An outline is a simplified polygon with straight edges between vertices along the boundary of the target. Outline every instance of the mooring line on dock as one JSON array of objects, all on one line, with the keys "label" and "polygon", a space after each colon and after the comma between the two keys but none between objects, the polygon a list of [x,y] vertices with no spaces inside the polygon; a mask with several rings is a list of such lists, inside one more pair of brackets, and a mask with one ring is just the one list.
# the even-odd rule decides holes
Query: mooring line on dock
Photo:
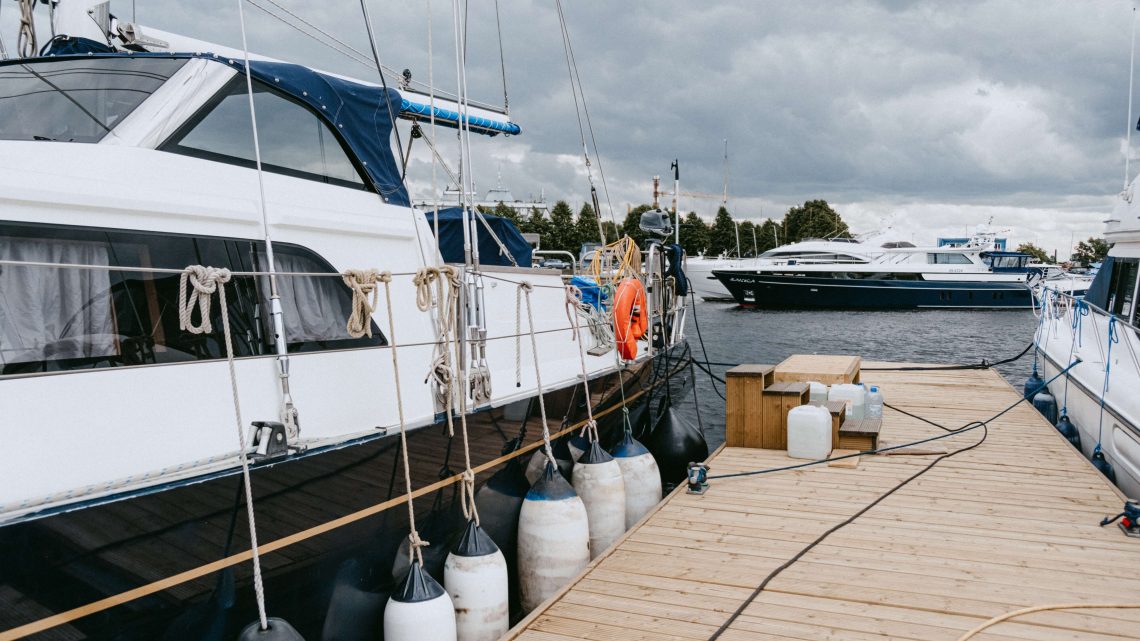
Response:
[{"label": "mooring line on dock", "polygon": [[[708,641],[716,641],[745,611],[774,579],[834,533],[853,522],[899,490],[932,469],[944,460],[979,447],[987,440],[989,429],[988,425],[1027,400],[1022,395],[1018,400],[984,421],[974,421],[943,434],[906,444],[846,455],[832,459],[822,459],[792,466],[721,475],[709,478],[710,480],[752,476],[792,469],[797,469],[837,460],[889,451],[951,437],[980,428],[984,429],[981,438],[976,442],[935,458],[920,470],[903,480],[839,523],[829,528],[787,560],[769,573],[748,597],[710,637]],[[1052,382],[1081,362],[1077,359],[1047,382]],[[922,419],[926,422],[945,430],[949,429],[928,419]]]}]

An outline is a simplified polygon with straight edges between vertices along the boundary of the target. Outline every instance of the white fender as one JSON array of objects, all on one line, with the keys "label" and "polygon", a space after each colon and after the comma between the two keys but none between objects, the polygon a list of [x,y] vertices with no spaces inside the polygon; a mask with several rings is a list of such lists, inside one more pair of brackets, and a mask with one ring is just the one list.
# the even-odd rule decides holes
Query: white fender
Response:
[{"label": "white fender", "polygon": [[625,532],[626,512],[626,494],[620,466],[597,442],[593,442],[574,467],[572,475],[574,489],[582,499],[587,513],[590,539],[591,558],[595,558],[604,552]]},{"label": "white fender", "polygon": [[626,493],[625,527],[629,529],[640,520],[662,500],[662,483],[659,469],[651,453],[627,432],[622,441],[615,445],[611,452],[621,469]]},{"label": "white fender", "polygon": [[473,521],[469,521],[462,535],[450,552],[444,565],[444,585],[453,602],[458,641],[495,641],[504,635],[509,627],[508,574],[506,561],[502,553],[490,537]]},{"label": "white fender", "polygon": [[521,508],[518,537],[518,557],[521,604],[525,612],[532,610],[563,587],[590,562],[590,537],[585,506],[574,490],[553,465],[548,462],[541,476],[528,493]]},{"label": "white fender", "polygon": [[417,563],[412,563],[402,586],[390,597],[384,612],[383,631],[385,641],[456,641],[457,635],[453,604],[446,591]]}]

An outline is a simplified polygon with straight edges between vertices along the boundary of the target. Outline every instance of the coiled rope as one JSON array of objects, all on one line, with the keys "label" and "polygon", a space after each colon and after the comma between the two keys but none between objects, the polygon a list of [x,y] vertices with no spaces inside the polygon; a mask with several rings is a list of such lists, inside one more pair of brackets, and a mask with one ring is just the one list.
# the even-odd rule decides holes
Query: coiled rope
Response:
[{"label": "coiled rope", "polygon": [[565,308],[573,326],[574,331],[571,335],[572,341],[577,343],[587,415],[587,421],[579,434],[592,442],[597,442],[599,439],[597,423],[593,416],[592,401],[588,383],[589,379],[584,357],[585,351],[580,338],[580,327],[578,311],[582,304],[582,293],[579,288],[573,285],[566,285]]},{"label": "coiled rope", "polygon": [[[195,334],[209,334],[213,332],[210,312],[212,296],[217,293],[219,299],[221,320],[231,387],[233,405],[239,445],[238,455],[242,473],[252,558],[254,588],[261,630],[268,629],[264,590],[260,561],[254,505],[248,459],[246,452],[247,447],[239,398],[232,339],[225,288],[232,276],[228,269],[194,265],[186,268],[180,278],[178,308],[180,330]],[[193,322],[192,317],[196,308],[201,315],[198,323]]]},{"label": "coiled rope", "polygon": [[556,465],[550,441],[550,432],[547,417],[540,371],[540,364],[538,356],[537,342],[535,336],[531,298],[531,294],[533,287],[528,281],[520,281],[518,285],[518,295],[525,299],[530,339],[536,379],[536,391],[539,403],[542,426],[543,447],[548,460],[551,465]]},{"label": "coiled rope", "polygon": [[356,339],[365,336],[372,337],[372,328],[371,317],[378,303],[378,284],[382,275],[375,269],[351,269],[345,271],[342,275],[343,282],[352,292],[351,310],[346,323],[346,330],[350,337]]},{"label": "coiled rope", "polygon": [[20,22],[18,34],[17,47],[18,54],[23,58],[30,58],[36,56],[38,47],[35,30],[34,14],[35,4],[35,0],[18,0],[20,11]]},{"label": "coiled rope", "polygon": [[423,562],[421,547],[429,547],[430,543],[421,539],[416,527],[408,448],[406,434],[406,424],[402,399],[401,382],[398,361],[391,297],[391,273],[385,271],[378,273],[378,281],[383,284],[391,342],[390,349],[392,360],[398,417],[403,469],[407,499],[409,526],[409,562],[418,562],[422,568]]}]

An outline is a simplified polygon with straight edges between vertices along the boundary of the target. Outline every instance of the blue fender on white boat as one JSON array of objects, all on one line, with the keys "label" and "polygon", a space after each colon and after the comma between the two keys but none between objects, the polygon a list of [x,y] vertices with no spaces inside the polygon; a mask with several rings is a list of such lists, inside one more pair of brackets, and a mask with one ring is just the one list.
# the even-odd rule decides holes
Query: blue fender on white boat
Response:
[{"label": "blue fender on white boat", "polygon": [[385,607],[383,625],[383,638],[387,641],[456,641],[456,622],[451,598],[441,585],[417,563],[412,562],[401,586],[391,597]]},{"label": "blue fender on white boat", "polygon": [[[518,457],[514,457],[501,469],[497,472],[477,491],[475,499],[480,518],[480,527],[496,544],[506,560],[510,585],[510,605],[512,611],[518,611],[519,605],[517,570],[517,549],[519,516],[524,499],[530,487],[523,470],[523,461]],[[514,451],[513,446],[506,454]]]},{"label": "blue fender on white boat", "polygon": [[469,521],[463,533],[451,550],[446,560],[444,585],[453,602],[458,641],[495,641],[506,633],[509,627],[508,570],[505,558],[496,544],[474,521]]},{"label": "blue fender on white boat", "polygon": [[596,558],[611,546],[625,531],[626,494],[621,468],[615,459],[596,442],[592,442],[589,447],[579,459],[572,472],[573,486],[585,505],[587,514],[590,539],[591,558]]},{"label": "blue fender on white boat", "polygon": [[628,432],[623,432],[624,438],[609,451],[620,466],[625,487],[626,506],[625,511],[625,528],[629,529],[662,500],[662,485],[660,471],[651,453]]},{"label": "blue fender on white boat", "polygon": [[519,578],[521,602],[524,611],[530,611],[563,587],[590,562],[590,539],[586,508],[571,486],[552,464],[548,462],[541,477],[533,485],[525,498],[520,514],[518,541]]}]

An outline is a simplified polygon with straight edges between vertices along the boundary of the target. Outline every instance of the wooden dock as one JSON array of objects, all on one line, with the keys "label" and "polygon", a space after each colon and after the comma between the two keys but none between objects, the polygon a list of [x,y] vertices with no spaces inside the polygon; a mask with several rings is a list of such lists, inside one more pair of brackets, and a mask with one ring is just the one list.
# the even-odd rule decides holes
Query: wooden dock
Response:
[{"label": "wooden dock", "polygon": [[[1120,512],[1125,498],[1026,403],[990,423],[988,437],[980,447],[946,459],[819,544],[769,583],[720,638],[726,640],[953,640],[987,619],[1024,607],[1063,603],[1119,603],[1140,601],[1140,539],[1126,538],[1116,526],[1098,527],[1101,518]],[[853,469],[820,465],[801,470],[713,481],[704,496],[675,492],[562,591],[523,620],[505,638],[522,641],[708,639],[774,570],[828,529],[846,519],[942,454],[979,441],[983,431],[974,430],[923,446],[919,453],[862,457]],[[995,371],[869,371],[898,364],[864,363],[863,383],[881,385],[888,403],[952,428],[991,417],[1020,397]],[[1108,640],[1140,637],[1140,610],[1105,609],[1040,612],[1001,623],[974,638],[981,640]],[[725,447],[712,457],[710,475],[779,467],[796,462],[780,451]],[[885,410],[880,448],[936,435],[940,430],[889,409]]]}]

